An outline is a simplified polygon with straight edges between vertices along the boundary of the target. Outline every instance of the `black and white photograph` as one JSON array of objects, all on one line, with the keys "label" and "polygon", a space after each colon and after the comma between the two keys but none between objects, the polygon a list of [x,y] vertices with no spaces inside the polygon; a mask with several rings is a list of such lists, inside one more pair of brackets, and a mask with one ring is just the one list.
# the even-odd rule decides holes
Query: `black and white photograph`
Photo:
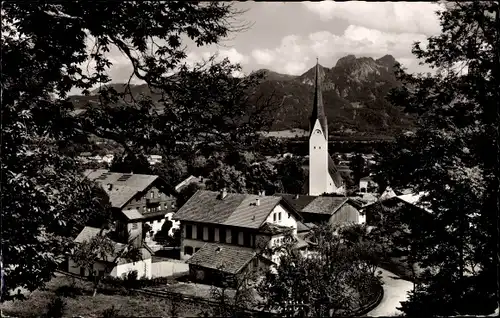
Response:
[{"label": "black and white photograph", "polygon": [[500,304],[500,1],[429,1],[425,2],[319,1],[42,1],[1,1],[0,268],[0,316],[8,318],[235,317],[499,317]]}]

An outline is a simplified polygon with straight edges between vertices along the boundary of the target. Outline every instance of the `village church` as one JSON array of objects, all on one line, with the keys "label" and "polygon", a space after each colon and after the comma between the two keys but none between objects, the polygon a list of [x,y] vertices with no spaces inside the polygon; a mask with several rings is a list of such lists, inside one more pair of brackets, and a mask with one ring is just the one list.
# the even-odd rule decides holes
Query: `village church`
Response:
[{"label": "village church", "polygon": [[325,193],[330,194],[345,194],[345,184],[331,157],[328,152],[328,130],[327,119],[325,114],[322,94],[321,77],[324,76],[324,72],[320,67],[318,61],[315,70],[315,80],[313,108],[309,123],[309,165],[308,192],[310,196],[317,196]]}]

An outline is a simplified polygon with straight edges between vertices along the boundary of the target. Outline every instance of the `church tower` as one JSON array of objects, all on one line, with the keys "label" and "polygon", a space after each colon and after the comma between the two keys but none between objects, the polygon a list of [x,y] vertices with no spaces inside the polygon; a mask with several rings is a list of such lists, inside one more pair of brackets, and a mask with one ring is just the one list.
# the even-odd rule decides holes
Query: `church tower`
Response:
[{"label": "church tower", "polygon": [[329,193],[333,192],[330,185],[328,163],[329,156],[328,151],[328,132],[327,119],[324,110],[320,76],[320,69],[318,61],[315,70],[315,77],[314,98],[313,109],[309,123],[309,129],[310,133],[309,138],[309,195],[320,195],[324,193]]}]

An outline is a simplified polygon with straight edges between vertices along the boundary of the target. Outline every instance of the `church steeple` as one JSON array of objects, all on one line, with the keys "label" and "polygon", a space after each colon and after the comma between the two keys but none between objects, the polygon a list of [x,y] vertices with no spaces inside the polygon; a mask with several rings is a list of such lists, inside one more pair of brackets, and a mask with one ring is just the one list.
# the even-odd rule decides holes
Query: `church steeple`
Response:
[{"label": "church steeple", "polygon": [[322,132],[326,139],[328,138],[327,123],[326,114],[325,116],[323,101],[321,83],[320,76],[319,71],[320,73],[320,67],[319,62],[317,57],[317,63],[315,69],[315,80],[314,95],[313,110],[310,119],[310,126],[309,130],[311,135],[315,124],[316,120],[318,120],[320,124],[323,131]]}]

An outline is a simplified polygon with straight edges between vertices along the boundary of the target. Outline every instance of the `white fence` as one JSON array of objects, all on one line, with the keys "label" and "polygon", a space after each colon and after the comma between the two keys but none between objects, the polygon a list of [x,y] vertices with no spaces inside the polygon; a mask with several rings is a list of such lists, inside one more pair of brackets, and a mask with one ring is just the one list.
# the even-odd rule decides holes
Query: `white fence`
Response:
[{"label": "white fence", "polygon": [[151,267],[152,277],[166,277],[171,276],[176,274],[187,273],[189,270],[189,265],[181,261],[177,260],[164,260],[157,262],[153,262]]}]

